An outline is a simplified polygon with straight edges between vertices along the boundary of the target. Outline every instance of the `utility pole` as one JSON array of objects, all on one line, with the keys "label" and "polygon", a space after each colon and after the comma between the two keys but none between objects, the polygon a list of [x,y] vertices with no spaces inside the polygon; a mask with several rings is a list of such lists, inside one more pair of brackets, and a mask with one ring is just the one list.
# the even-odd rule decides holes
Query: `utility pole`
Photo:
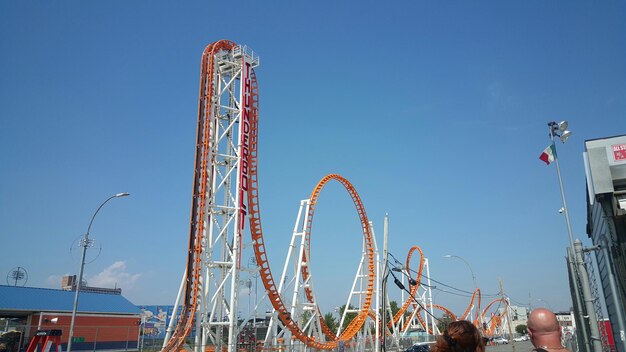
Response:
[{"label": "utility pole", "polygon": [[579,279],[581,284],[583,299],[588,319],[588,324],[590,331],[590,342],[592,351],[597,352],[602,352],[602,346],[599,334],[598,322],[593,304],[594,298],[591,293],[588,274],[584,262],[582,242],[578,239],[574,242],[575,256],[575,262],[578,267],[578,271]]},{"label": "utility pole", "polygon": [[584,309],[582,295],[580,291],[580,281],[574,251],[573,253],[572,248],[568,248],[568,254],[566,258],[570,282],[570,290],[574,293],[572,298],[574,306],[574,318],[577,326],[576,341],[579,351],[586,352],[592,352],[589,336],[589,331],[588,326],[585,321]]},{"label": "utility pole", "polygon": [[385,214],[383,236],[384,236],[383,249],[383,261],[384,261],[382,278],[383,276],[382,285],[382,301],[383,303],[381,308],[382,320],[381,343],[381,351],[386,351],[386,326],[387,322],[386,318],[387,298],[387,288],[388,266],[388,214]]},{"label": "utility pole", "polygon": [[502,279],[499,277],[500,294],[502,299],[506,302],[505,308],[507,313],[507,319],[509,334],[509,338],[511,343],[512,351],[513,352],[515,352],[515,342],[513,338],[512,330],[511,326],[510,305],[510,303],[506,297],[505,299],[504,292],[502,283]]}]

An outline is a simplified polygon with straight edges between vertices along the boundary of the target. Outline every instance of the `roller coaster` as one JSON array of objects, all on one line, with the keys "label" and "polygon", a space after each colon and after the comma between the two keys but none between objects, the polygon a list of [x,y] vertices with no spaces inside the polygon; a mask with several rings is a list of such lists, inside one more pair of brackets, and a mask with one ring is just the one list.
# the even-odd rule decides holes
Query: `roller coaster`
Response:
[{"label": "roller coaster", "polygon": [[[259,94],[255,68],[259,66],[259,57],[247,47],[223,39],[207,46],[201,58],[197,130],[187,260],[175,305],[183,308],[170,321],[162,352],[179,352],[192,344],[195,351],[242,351],[238,343],[245,321],[239,321],[238,314],[241,286],[240,274],[250,269],[261,278],[267,299],[273,308],[265,341],[258,349],[330,350],[346,347],[363,351],[366,344],[373,350],[379,351],[381,336],[388,336],[395,342],[412,327],[420,327],[432,334],[439,334],[433,318],[434,309],[441,310],[455,321],[458,317],[445,307],[433,303],[429,286],[422,285],[423,271],[428,269],[428,262],[419,246],[413,246],[408,253],[404,270],[410,281],[409,295],[394,315],[388,305],[383,313],[376,308],[381,306],[382,262],[379,255],[372,225],[355,187],[345,178],[337,174],[330,174],[321,179],[308,199],[302,201],[280,281],[275,280],[269,265],[261,219],[258,175],[259,161],[258,148]],[[313,220],[319,196],[328,182],[338,182],[346,190],[356,209],[362,233],[362,255],[346,308],[355,306],[352,312],[357,315],[344,327],[335,332],[325,323],[314,292],[310,245]],[[490,324],[483,324],[488,309],[480,313],[480,290],[476,289],[468,307],[459,319],[467,319],[473,307],[477,311],[472,321],[489,335],[503,319],[491,317]],[[253,251],[255,268],[249,269],[241,265],[245,250]],[[420,255],[415,277],[411,277],[410,262],[416,252]],[[382,324],[384,315],[388,316],[388,323]],[[245,236],[247,222],[250,236]],[[345,309],[342,324],[349,311]]]}]

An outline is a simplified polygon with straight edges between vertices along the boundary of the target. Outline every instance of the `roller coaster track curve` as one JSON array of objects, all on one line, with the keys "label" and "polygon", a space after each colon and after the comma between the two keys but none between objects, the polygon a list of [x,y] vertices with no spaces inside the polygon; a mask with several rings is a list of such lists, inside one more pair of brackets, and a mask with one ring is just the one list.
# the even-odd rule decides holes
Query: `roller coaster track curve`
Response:
[{"label": "roller coaster track curve", "polygon": [[[410,285],[410,293],[400,309],[396,313],[393,318],[393,325],[391,322],[387,325],[390,327],[398,322],[410,305],[417,306],[413,299],[421,283],[423,269],[424,263],[424,256],[422,251],[419,246],[412,246],[408,252],[406,261],[405,266],[410,279],[411,277],[410,262],[412,255],[417,250],[420,256],[420,260],[418,269],[417,274],[415,279],[417,283],[414,285]],[[406,325],[404,329],[408,328],[408,325],[404,324]]]},{"label": "roller coaster track curve", "polygon": [[504,308],[499,315],[495,315],[491,318],[489,323],[487,329],[483,329],[485,335],[489,337],[493,336],[495,330],[497,326],[501,324],[503,318],[508,314],[509,304],[508,300],[504,298],[496,298],[489,303],[482,312],[481,316],[484,321],[489,309],[494,304],[499,302],[504,304]]}]

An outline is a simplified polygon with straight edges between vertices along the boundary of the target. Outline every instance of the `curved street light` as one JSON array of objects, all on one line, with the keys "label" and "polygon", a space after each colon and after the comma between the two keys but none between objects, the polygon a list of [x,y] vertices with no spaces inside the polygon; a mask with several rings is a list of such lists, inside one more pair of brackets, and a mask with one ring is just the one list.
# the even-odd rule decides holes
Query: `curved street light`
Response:
[{"label": "curved street light", "polygon": [[[476,278],[472,269],[469,263],[463,258],[459,256],[455,255],[448,254],[443,256],[445,258],[457,258],[464,262],[470,271],[472,278],[474,287],[474,291],[478,288],[476,282]],[[482,316],[479,311],[477,313],[479,317],[480,324],[481,326],[483,325],[483,321]]]},{"label": "curved street light", "polygon": [[544,302],[546,305],[548,309],[553,310],[551,305],[547,300],[540,298],[539,298],[534,299],[538,302]]},{"label": "curved street light", "polygon": [[96,216],[102,207],[109,201],[114,198],[125,197],[131,194],[124,192],[122,193],[118,193],[109,197],[99,206],[93,215],[90,222],[86,233],[84,237],[81,241],[82,250],[81,261],[78,279],[75,283],[76,287],[71,319],[69,334],[68,339],[67,352],[71,352],[75,321],[77,311],[80,287],[82,282],[84,268],[85,262],[85,258],[87,247],[91,244],[91,240],[89,239],[89,235],[91,227]]},{"label": "curved street light", "polygon": [[477,287],[476,282],[476,278],[472,269],[470,265],[466,260],[459,256],[455,255],[448,254],[443,256],[445,258],[457,258],[464,262],[467,266],[471,273],[474,287],[475,290]]}]

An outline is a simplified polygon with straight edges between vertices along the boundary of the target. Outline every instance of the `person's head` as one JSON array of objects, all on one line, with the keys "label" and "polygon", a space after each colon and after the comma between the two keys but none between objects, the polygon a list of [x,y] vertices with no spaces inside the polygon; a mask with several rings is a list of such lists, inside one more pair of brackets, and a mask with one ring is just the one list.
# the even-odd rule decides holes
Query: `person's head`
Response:
[{"label": "person's head", "polygon": [[530,314],[527,323],[528,334],[533,345],[538,346],[543,346],[554,347],[557,343],[560,347],[561,334],[561,330],[555,314],[551,311],[545,308],[535,308]]},{"label": "person's head", "polygon": [[485,348],[484,342],[480,333],[476,327],[469,321],[462,320],[450,323],[439,338],[433,348],[433,352],[484,352]]}]

